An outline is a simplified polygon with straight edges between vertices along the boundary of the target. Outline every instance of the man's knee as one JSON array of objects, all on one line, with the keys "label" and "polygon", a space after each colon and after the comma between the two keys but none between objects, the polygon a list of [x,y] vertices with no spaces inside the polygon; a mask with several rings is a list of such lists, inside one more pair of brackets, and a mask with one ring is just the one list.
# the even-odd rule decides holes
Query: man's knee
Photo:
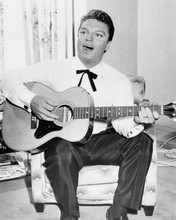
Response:
[{"label": "man's knee", "polygon": [[56,162],[60,157],[60,160],[70,160],[71,158],[72,152],[72,148],[73,148],[71,143],[65,140],[58,138],[54,138],[48,142],[47,145],[47,150],[45,152],[45,156],[46,160],[48,158],[52,158],[53,161],[53,163],[56,158]]},{"label": "man's knee", "polygon": [[141,146],[142,152],[146,155],[151,156],[153,152],[153,139],[148,135],[144,132],[141,132],[141,139],[140,137],[141,141]]}]

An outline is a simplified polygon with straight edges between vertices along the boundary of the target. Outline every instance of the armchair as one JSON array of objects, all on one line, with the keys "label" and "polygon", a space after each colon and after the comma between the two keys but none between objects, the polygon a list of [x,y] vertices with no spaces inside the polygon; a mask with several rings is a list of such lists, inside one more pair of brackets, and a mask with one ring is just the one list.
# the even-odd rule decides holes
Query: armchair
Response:
[{"label": "armchair", "polygon": [[[77,193],[79,204],[98,205],[102,204],[108,205],[112,203],[113,199],[114,192],[117,186],[118,182],[118,172],[119,168],[118,166],[102,165],[98,165],[94,166],[89,166],[85,167],[80,171],[79,176],[79,183]],[[44,161],[44,152],[39,152],[35,150],[31,152],[31,167],[32,189],[33,201],[37,212],[44,212],[44,205],[47,203],[56,203],[54,195],[53,190],[45,174],[45,169],[43,165]],[[149,170],[147,175],[146,180],[142,202],[142,204],[144,211],[147,216],[151,216],[153,213],[154,207],[156,203],[157,181],[157,153],[156,140],[155,127],[156,126],[152,125],[144,131],[153,138],[153,154],[152,159]],[[132,84],[132,89],[134,97],[134,103],[139,104],[143,100],[145,91],[145,80],[141,77],[129,77]]]}]

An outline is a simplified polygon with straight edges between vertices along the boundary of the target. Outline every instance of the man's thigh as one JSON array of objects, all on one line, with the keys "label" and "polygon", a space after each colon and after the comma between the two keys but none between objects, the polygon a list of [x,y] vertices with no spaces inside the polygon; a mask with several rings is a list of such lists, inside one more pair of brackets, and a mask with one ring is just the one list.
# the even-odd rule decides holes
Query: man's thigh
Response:
[{"label": "man's thigh", "polygon": [[93,164],[112,165],[120,165],[123,160],[126,153],[127,152],[128,154],[132,153],[135,149],[135,153],[137,151],[142,151],[141,146],[143,145],[144,139],[150,138],[145,134],[143,132],[136,136],[132,138],[127,138],[117,133],[110,130],[109,131],[103,132],[99,134],[93,135],[91,139],[87,144],[86,147],[85,147],[89,156],[89,163],[93,165]]}]

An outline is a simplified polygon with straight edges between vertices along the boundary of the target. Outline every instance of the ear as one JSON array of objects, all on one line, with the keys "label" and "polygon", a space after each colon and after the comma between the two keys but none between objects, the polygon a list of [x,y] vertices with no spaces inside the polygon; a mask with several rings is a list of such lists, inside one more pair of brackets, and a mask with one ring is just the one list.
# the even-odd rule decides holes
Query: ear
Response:
[{"label": "ear", "polygon": [[108,41],[106,47],[104,51],[104,53],[107,52],[108,48],[109,49],[111,42],[112,41]]}]

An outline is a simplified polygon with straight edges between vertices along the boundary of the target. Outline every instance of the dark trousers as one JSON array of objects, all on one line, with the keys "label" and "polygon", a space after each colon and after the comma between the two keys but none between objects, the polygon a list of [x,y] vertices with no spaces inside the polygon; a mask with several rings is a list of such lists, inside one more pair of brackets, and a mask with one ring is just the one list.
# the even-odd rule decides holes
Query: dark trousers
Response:
[{"label": "dark trousers", "polygon": [[118,186],[115,192],[113,203],[111,207],[114,217],[118,217],[120,214],[121,207],[137,210],[141,209],[141,204],[142,198],[146,175],[151,161],[153,140],[146,134],[142,132],[137,136],[129,139],[122,136],[110,129],[109,129],[98,134],[93,135],[87,144],[83,145],[79,145],[78,143],[71,143],[59,138],[55,138],[46,143],[47,150],[45,152],[45,161],[46,173],[53,189],[57,202],[61,205],[61,209],[68,215],[74,217],[79,217],[79,206],[76,194],[78,183],[78,174],[82,167],[89,165],[120,165],[119,173]]}]

